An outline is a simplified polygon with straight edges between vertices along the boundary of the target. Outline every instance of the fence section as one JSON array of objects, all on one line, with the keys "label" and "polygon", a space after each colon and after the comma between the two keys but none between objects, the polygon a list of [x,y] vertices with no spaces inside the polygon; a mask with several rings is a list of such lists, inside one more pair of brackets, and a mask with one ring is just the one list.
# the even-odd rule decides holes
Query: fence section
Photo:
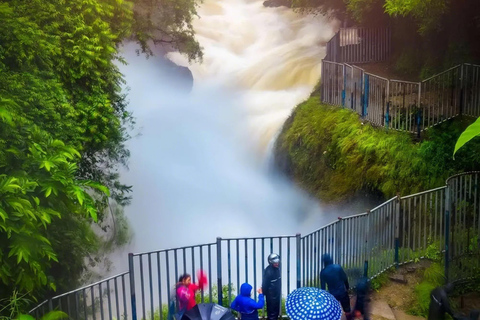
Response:
[{"label": "fence section", "polygon": [[197,280],[196,270],[203,269],[209,280],[207,287],[199,293],[198,300],[204,302],[215,302],[227,307],[237,294],[242,283],[249,282],[255,288],[262,286],[263,271],[267,265],[267,256],[273,252],[281,254],[282,293],[284,297],[297,288],[303,286],[321,287],[320,275],[323,268],[322,255],[329,252],[335,263],[340,263],[344,268],[353,286],[361,276],[375,277],[393,266],[426,258],[440,258],[444,252],[446,274],[451,281],[459,281],[480,275],[480,192],[478,188],[480,172],[473,172],[450,177],[446,186],[403,197],[397,196],[366,213],[341,218],[305,236],[293,235],[271,237],[218,239],[212,243],[129,255],[129,271],[82,288],[52,298],[44,302],[30,312],[39,318],[50,310],[63,310],[76,319],[166,319],[169,302],[175,293],[174,289],[179,276],[185,273],[191,274],[193,283]]},{"label": "fence section", "polygon": [[389,95],[387,109],[386,121],[385,126],[392,129],[414,133],[421,129],[419,121],[421,115],[420,112],[420,103],[421,87],[419,83],[394,80],[390,80],[389,87]]},{"label": "fence section", "polygon": [[270,253],[278,253],[282,259],[280,269],[282,280],[281,286],[283,295],[285,296],[297,288],[297,278],[299,278],[297,271],[297,264],[300,258],[300,252],[297,248],[298,236],[289,236],[263,237],[253,238],[237,238],[221,239],[219,243],[221,246],[221,268],[218,286],[222,287],[224,291],[222,302],[224,306],[229,306],[233,300],[240,292],[240,286],[246,281],[254,287],[253,297],[257,300],[257,288],[262,287],[263,271],[268,265],[267,258]]},{"label": "fence section", "polygon": [[341,28],[327,44],[326,47],[326,60],[329,61],[341,63],[345,62],[352,63],[362,63],[382,61],[387,59],[390,53],[391,40],[390,37],[390,30],[383,28]]},{"label": "fence section", "polygon": [[54,297],[45,301],[29,312],[38,319],[50,311],[59,310],[66,312],[71,318],[80,320],[93,319],[98,319],[102,320],[107,319],[131,319],[129,293],[130,295],[129,284],[129,272],[125,272],[120,274],[92,284]]},{"label": "fence section", "polygon": [[176,284],[180,276],[184,274],[191,274],[192,284],[197,281],[197,271],[200,269],[205,272],[209,280],[209,284],[200,294],[200,298],[202,302],[207,302],[218,301],[218,292],[211,280],[217,278],[217,243],[210,243],[208,244],[198,245],[143,253],[133,254],[129,256],[130,273],[136,275],[131,278],[130,286],[131,288],[131,297],[135,302],[136,308],[131,312],[140,319],[166,319],[167,313],[167,307],[172,298],[176,294],[175,289]]},{"label": "fence section", "polygon": [[404,263],[427,257],[432,258],[438,257],[445,245],[445,221],[444,217],[445,209],[445,193],[446,187],[442,187],[401,198],[400,203],[399,233],[400,247],[399,260]]},{"label": "fence section", "polygon": [[480,273],[480,212],[479,208],[480,194],[478,187],[480,173],[474,172],[475,173],[462,174],[452,177],[447,181],[447,187],[449,194],[449,210],[447,235],[449,239],[447,250],[446,268],[448,277],[452,280],[467,279],[474,277],[478,277]]},{"label": "fence section", "polygon": [[322,102],[348,108],[356,112],[365,119],[376,125],[396,130],[420,134],[423,131],[459,115],[480,116],[480,66],[465,64],[454,67],[421,82],[412,82],[386,79],[366,72],[359,68],[351,65],[331,62],[322,60]]}]

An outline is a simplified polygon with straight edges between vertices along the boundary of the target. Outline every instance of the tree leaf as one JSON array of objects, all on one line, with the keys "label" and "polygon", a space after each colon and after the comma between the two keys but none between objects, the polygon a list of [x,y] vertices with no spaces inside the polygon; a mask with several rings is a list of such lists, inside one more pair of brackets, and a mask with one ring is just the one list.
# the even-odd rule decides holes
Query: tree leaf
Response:
[{"label": "tree leaf", "polygon": [[475,137],[479,135],[480,135],[480,116],[476,121],[466,128],[464,132],[461,134],[456,143],[453,154],[453,159],[455,159],[455,153],[468,142]]}]

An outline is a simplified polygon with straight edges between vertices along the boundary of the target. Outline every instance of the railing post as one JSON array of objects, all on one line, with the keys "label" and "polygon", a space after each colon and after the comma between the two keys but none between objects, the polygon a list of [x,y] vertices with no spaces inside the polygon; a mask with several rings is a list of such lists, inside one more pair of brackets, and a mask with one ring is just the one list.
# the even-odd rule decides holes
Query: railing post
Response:
[{"label": "railing post", "polygon": [[336,251],[335,254],[336,257],[335,262],[341,265],[343,264],[342,261],[341,254],[342,254],[341,250],[342,242],[342,218],[338,216],[338,220],[336,225],[335,244],[336,242],[335,251]]},{"label": "railing post", "polygon": [[460,91],[460,96],[459,111],[459,115],[461,116],[463,112],[464,102],[464,64],[461,64],[460,82],[461,86]]},{"label": "railing post", "polygon": [[367,277],[368,277],[368,265],[369,255],[370,251],[368,247],[369,243],[368,240],[370,229],[370,210],[367,210],[366,214],[367,219],[367,223],[365,235],[365,244],[364,246],[365,250],[364,255],[365,259],[364,264],[364,276]]},{"label": "railing post", "polygon": [[450,225],[450,217],[451,201],[450,188],[448,184],[445,190],[445,257],[444,255],[445,263],[445,275],[446,283],[448,283],[449,277],[449,258],[450,252],[449,247]]},{"label": "railing post", "polygon": [[297,267],[296,274],[296,281],[297,289],[301,287],[301,235],[302,234],[298,233],[296,235],[296,269]]},{"label": "railing post", "polygon": [[217,237],[216,245],[217,249],[217,281],[218,299],[218,303],[219,305],[223,305],[223,299],[222,272],[222,266],[221,243],[222,239],[221,237]]},{"label": "railing post", "polygon": [[128,255],[129,265],[129,270],[130,286],[131,304],[132,320],[137,320],[136,309],[136,305],[135,284],[134,264],[133,259],[133,253],[129,253]]},{"label": "railing post", "polygon": [[401,206],[400,196],[401,195],[397,194],[397,198],[396,202],[397,202],[396,208],[395,227],[395,266],[397,270],[399,267],[399,243],[400,215],[401,210],[400,206]]}]

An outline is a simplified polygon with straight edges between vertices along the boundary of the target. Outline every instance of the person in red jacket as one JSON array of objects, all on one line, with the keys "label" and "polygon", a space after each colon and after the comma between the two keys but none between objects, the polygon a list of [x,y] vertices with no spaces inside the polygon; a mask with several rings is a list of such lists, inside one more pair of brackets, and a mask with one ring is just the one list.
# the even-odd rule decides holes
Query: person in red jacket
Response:
[{"label": "person in red jacket", "polygon": [[183,314],[185,312],[191,309],[196,305],[195,296],[196,291],[204,288],[207,283],[207,279],[205,273],[200,270],[197,275],[198,275],[198,284],[191,283],[191,276],[188,274],[181,275],[177,284],[176,294],[179,306],[179,313]]}]

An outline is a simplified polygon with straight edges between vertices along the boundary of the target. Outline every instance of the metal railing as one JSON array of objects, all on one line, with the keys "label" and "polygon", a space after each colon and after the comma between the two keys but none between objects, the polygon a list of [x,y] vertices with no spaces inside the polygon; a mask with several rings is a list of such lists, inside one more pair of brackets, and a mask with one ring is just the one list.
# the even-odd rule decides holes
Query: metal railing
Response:
[{"label": "metal railing", "polygon": [[345,63],[332,62],[325,59],[322,63],[322,80],[321,100],[325,103],[348,108],[356,112],[365,119],[378,126],[382,126],[391,129],[419,134],[425,130],[460,115],[464,115],[476,117],[480,116],[480,66],[469,64],[458,65],[443,72],[420,82],[413,82],[397,80],[391,80],[366,72],[362,69]]},{"label": "metal railing", "polygon": [[129,271],[73,291],[56,296],[44,302],[30,312],[38,317],[51,310],[64,310],[74,319],[166,319],[167,311],[178,277],[184,273],[190,273],[195,283],[197,269],[203,269],[210,282],[197,298],[203,302],[215,302],[229,307],[243,282],[250,282],[255,288],[261,286],[267,256],[274,251],[281,255],[282,292],[284,296],[300,286],[320,286],[320,273],[323,268],[321,258],[324,253],[331,254],[335,262],[343,265],[353,286],[364,275],[371,279],[392,267],[426,258],[444,257],[445,273],[449,280],[455,281],[471,277],[478,277],[480,270],[480,172],[472,172],[454,176],[448,179],[446,186],[403,197],[397,196],[365,213],[341,218],[307,235],[294,235],[248,238],[219,238],[213,243],[141,253],[129,254]]},{"label": "metal railing", "polygon": [[381,28],[341,28],[326,45],[326,60],[332,62],[365,63],[386,60],[390,54],[391,38],[389,29]]}]

